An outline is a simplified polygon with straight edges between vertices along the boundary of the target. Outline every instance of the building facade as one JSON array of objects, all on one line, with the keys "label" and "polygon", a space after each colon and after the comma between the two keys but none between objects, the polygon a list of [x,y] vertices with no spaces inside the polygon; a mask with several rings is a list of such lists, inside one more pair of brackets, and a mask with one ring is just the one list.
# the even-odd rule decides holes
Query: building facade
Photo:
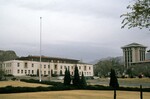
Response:
[{"label": "building facade", "polygon": [[[2,66],[6,74],[10,74],[16,76],[24,76],[28,75],[31,76],[35,76],[39,75],[39,70],[41,70],[41,75],[44,76],[50,76],[50,77],[55,75],[56,76],[63,75],[65,74],[65,70],[66,68],[69,69],[71,75],[73,76],[74,74],[74,69],[77,65],[79,72],[80,77],[83,71],[84,75],[85,76],[89,77],[93,76],[93,65],[84,63],[82,63],[78,60],[72,59],[62,58],[48,57],[42,56],[42,60],[40,64],[39,59],[41,58],[38,56],[29,56],[27,57],[22,57],[15,60],[5,61]],[[41,63],[41,67],[40,65]]]},{"label": "building facade", "polygon": [[124,65],[127,69],[132,63],[140,62],[144,61],[146,56],[145,57],[146,51],[146,49],[147,47],[137,43],[132,43],[130,44],[129,44],[125,46],[121,47],[123,51]]}]

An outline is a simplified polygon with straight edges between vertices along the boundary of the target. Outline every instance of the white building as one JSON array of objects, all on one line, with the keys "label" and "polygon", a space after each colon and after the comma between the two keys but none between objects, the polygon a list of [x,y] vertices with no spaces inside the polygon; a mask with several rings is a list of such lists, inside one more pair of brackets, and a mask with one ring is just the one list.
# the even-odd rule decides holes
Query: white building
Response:
[{"label": "white building", "polygon": [[38,75],[39,73],[40,68],[41,70],[41,75],[44,76],[62,75],[64,75],[65,71],[66,68],[70,70],[70,73],[73,77],[74,73],[74,69],[76,65],[77,66],[79,71],[80,77],[83,71],[84,75],[84,76],[88,76],[90,77],[94,75],[93,72],[93,65],[90,64],[80,63],[79,60],[63,58],[49,57],[42,56],[41,69],[40,67],[39,56],[29,56],[27,57],[22,57],[15,60],[5,61],[2,66],[5,71],[6,74],[10,74],[16,76],[34,75]]}]

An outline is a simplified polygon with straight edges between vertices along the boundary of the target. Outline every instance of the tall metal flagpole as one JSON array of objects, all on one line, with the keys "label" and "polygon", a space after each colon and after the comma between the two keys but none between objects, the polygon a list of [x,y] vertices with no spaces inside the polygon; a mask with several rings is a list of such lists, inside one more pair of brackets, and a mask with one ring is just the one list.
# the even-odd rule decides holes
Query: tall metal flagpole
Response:
[{"label": "tall metal flagpole", "polygon": [[41,65],[42,67],[41,62],[41,56],[42,44],[41,46],[42,40],[42,17],[40,17],[40,61],[39,74],[39,82],[41,82]]}]

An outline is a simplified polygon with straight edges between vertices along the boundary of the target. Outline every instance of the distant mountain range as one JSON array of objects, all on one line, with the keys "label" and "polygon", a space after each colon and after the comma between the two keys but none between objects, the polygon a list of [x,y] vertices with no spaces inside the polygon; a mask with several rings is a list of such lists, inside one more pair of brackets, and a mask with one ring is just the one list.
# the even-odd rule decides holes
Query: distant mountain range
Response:
[{"label": "distant mountain range", "polygon": [[[123,60],[123,56],[119,56],[117,57],[110,57],[98,59],[88,63],[95,65],[93,64],[95,64],[99,62],[100,61],[113,59],[118,60],[122,65],[124,61]],[[150,60],[150,51],[146,53],[146,60]]]},{"label": "distant mountain range", "polygon": [[15,51],[10,50],[8,51],[0,50],[0,62],[11,60],[13,60],[17,58],[18,58],[18,57],[15,52]]},{"label": "distant mountain range", "polygon": [[[0,62],[11,60],[15,60],[14,59],[18,58],[18,57],[15,52],[16,51],[10,50],[6,51],[2,50],[0,50]],[[123,56],[120,56],[116,57],[110,57],[98,59],[87,63],[92,64],[93,64],[93,65],[99,62],[100,61],[113,59],[117,60],[121,63],[123,64]],[[146,54],[146,59],[150,59],[150,52],[149,52],[147,53]]]}]

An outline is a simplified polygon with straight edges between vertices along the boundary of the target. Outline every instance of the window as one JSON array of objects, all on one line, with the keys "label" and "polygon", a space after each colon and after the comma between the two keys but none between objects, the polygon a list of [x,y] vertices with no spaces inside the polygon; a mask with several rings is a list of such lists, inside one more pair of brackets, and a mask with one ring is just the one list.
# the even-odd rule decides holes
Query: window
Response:
[{"label": "window", "polygon": [[62,69],[62,66],[59,68]]},{"label": "window", "polygon": [[66,69],[66,66],[64,66],[64,69]]},{"label": "window", "polygon": [[44,75],[46,75],[46,71],[44,71]]},{"label": "window", "polygon": [[27,74],[27,70],[25,70],[25,74]]},{"label": "window", "polygon": [[48,74],[50,74],[50,71],[48,71]]},{"label": "window", "polygon": [[18,68],[20,65],[20,63],[17,63]]},{"label": "window", "polygon": [[84,70],[86,71],[86,66],[84,66]]},{"label": "window", "polygon": [[23,73],[23,70],[21,70],[21,73]]},{"label": "window", "polygon": [[81,69],[81,66],[79,66],[79,69]]},{"label": "window", "polygon": [[44,65],[44,68],[46,68],[46,65]]},{"label": "window", "polygon": [[89,70],[91,70],[91,67],[89,67]]},{"label": "window", "polygon": [[54,69],[56,70],[57,69],[57,65],[54,65]]},{"label": "window", "polygon": [[32,67],[34,67],[34,64],[32,62]]},{"label": "window", "polygon": [[17,72],[20,73],[20,72],[19,68]]},{"label": "window", "polygon": [[50,65],[48,65],[48,68],[50,68]]},{"label": "window", "polygon": [[28,70],[28,74],[30,74],[30,70]]},{"label": "window", "polygon": [[25,63],[24,66],[24,68],[27,68],[27,63]]},{"label": "window", "polygon": [[34,74],[34,70],[32,70],[32,74]]}]

